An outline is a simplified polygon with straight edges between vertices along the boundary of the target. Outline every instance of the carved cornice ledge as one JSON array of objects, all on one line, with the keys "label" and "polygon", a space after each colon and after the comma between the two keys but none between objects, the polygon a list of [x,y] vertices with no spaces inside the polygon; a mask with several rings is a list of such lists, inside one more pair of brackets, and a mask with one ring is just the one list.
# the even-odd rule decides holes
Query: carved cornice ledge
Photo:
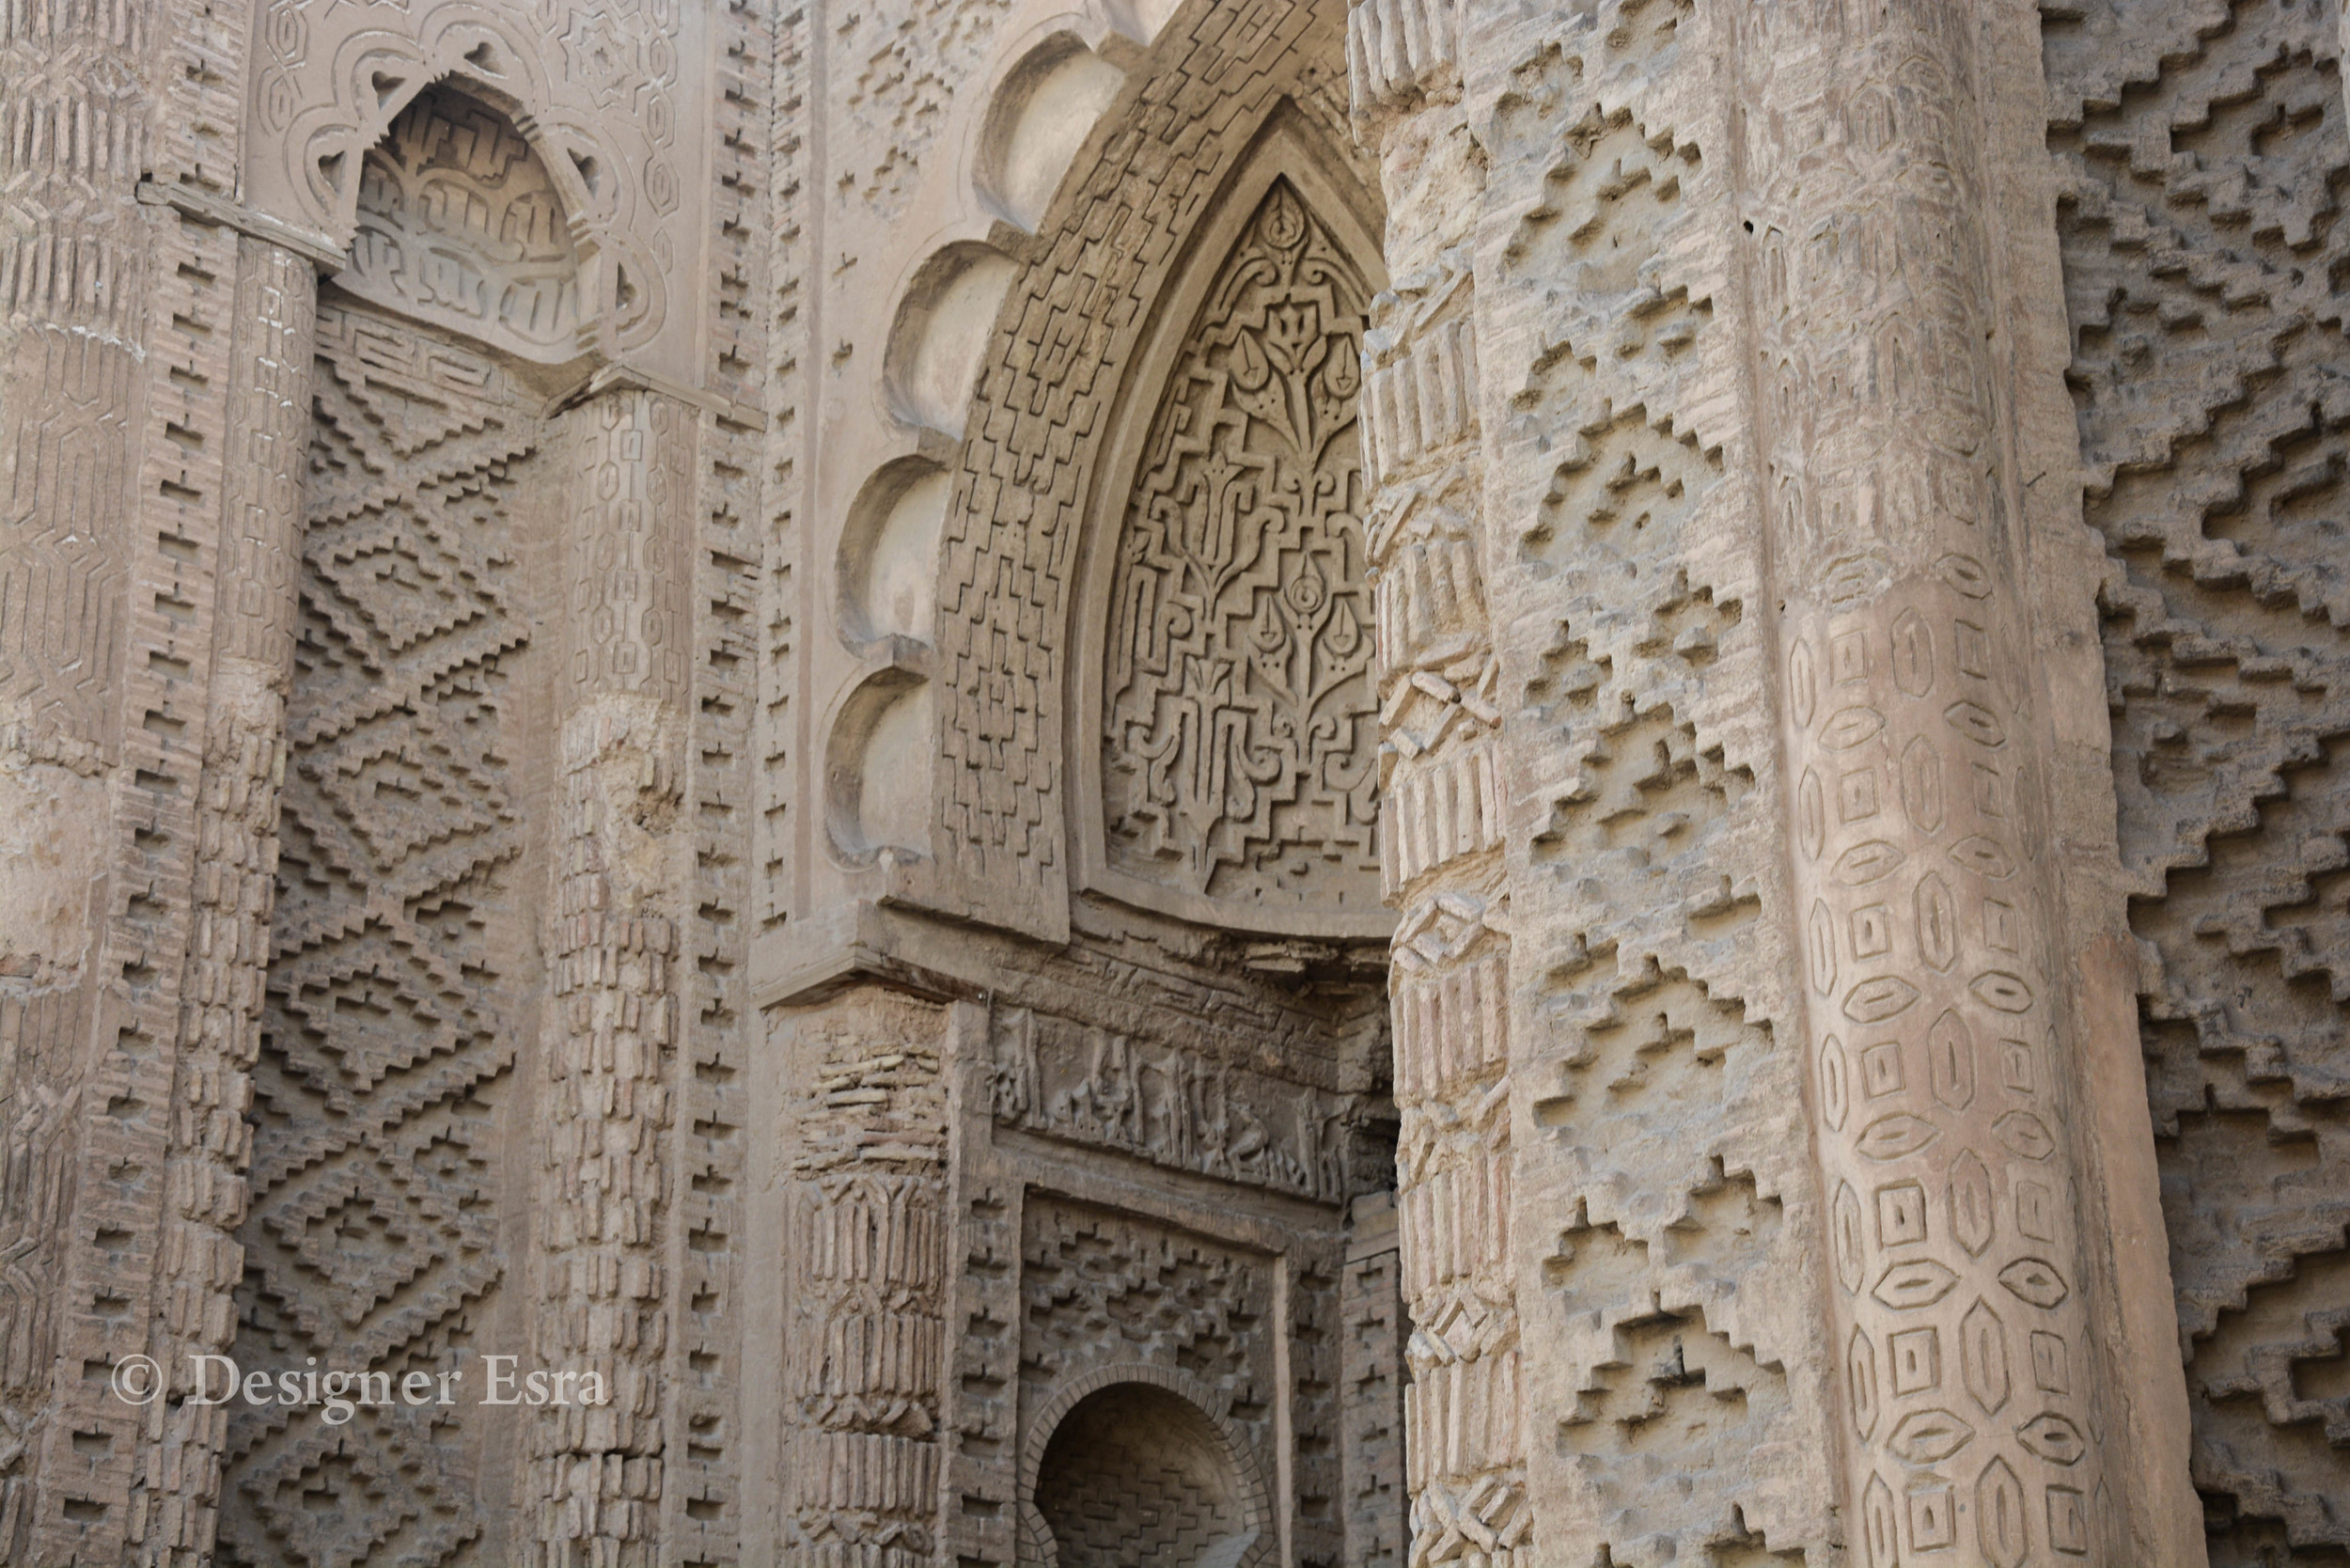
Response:
[{"label": "carved cornice ledge", "polygon": [[312,262],[329,276],[340,272],[349,264],[349,256],[334,243],[330,236],[240,205],[196,187],[162,183],[148,178],[135,186],[135,199],[142,205],[167,206],[198,222],[225,228],[280,246]]}]

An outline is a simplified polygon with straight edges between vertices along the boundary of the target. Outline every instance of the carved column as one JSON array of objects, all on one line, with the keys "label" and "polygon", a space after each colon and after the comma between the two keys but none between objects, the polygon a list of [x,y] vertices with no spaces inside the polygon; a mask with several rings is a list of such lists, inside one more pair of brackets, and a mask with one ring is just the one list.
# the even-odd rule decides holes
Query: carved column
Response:
[{"label": "carved column", "polygon": [[877,986],[861,986],[816,1007],[769,1013],[769,1053],[780,1078],[780,1195],[783,1200],[783,1451],[784,1560],[815,1568],[929,1568],[942,1509],[941,1377],[945,1372],[948,1091],[944,1074],[948,1011]]},{"label": "carved column", "polygon": [[231,1293],[243,1273],[236,1230],[245,1216],[252,1129],[246,1121],[267,976],[278,854],[278,797],[286,756],[285,721],[296,637],[304,475],[312,430],[311,393],[317,285],[312,261],[262,239],[238,239],[213,648],[191,853],[196,859],[185,960],[180,978],[180,1023],[157,1297],[158,1359],[167,1371],[171,1393],[144,1479],[151,1499],[144,1561],[190,1562],[212,1549],[228,1405],[186,1403],[196,1355],[227,1352],[238,1322]]},{"label": "carved column", "polygon": [[1367,351],[1362,427],[1373,496],[1366,532],[1376,582],[1381,709],[1383,864],[1387,900],[1399,912],[1389,987],[1394,1023],[1402,1285],[1412,1322],[1405,1408],[1413,1563],[1533,1561],[1532,1514],[1527,1494],[1512,1225],[1509,965],[1495,652],[1484,602],[1473,283],[1463,253],[1476,225],[1481,183],[1459,89],[1455,7],[1371,0],[1350,15],[1350,60],[1357,120],[1378,137],[1390,208],[1387,264],[1396,286],[1374,304]]},{"label": "carved column", "polygon": [[601,1380],[603,1403],[547,1406],[532,1490],[541,1562],[554,1565],[656,1562],[666,1450],[660,1376],[673,1309],[666,1260],[675,1198],[666,1188],[682,1032],[680,941],[692,833],[682,820],[686,678],[685,557],[696,431],[691,410],[651,391],[624,388],[595,399],[564,417],[575,487],[564,548],[566,598],[553,897],[548,916],[553,1011],[546,1037],[546,1158],[540,1212],[540,1364],[552,1372],[593,1372]]},{"label": "carved column", "polygon": [[2019,478],[2010,462],[1990,340],[1995,324],[1973,8],[1907,0],[1888,7],[1751,6],[1742,45],[1760,384],[1755,403],[1780,661],[1794,918],[1804,942],[1803,1044],[1812,1067],[1810,1111],[1829,1233],[1825,1286],[1843,1378],[1847,1528],[1856,1561],[1881,1566],[1948,1549],[1953,1562],[2123,1561],[2099,1407],[2079,1222],[2084,1169],[2067,1090],[2076,1033],[2054,932],[2043,802],[2050,763],[2022,568]]}]

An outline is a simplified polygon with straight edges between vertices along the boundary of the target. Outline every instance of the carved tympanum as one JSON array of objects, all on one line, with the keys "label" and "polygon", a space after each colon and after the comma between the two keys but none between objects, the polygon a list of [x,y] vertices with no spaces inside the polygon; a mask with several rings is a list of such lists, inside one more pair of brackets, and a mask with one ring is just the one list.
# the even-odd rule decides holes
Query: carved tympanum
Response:
[{"label": "carved tympanum", "polygon": [[352,265],[337,280],[347,290],[401,313],[462,332],[524,358],[557,364],[580,353],[581,290],[579,260],[562,202],[536,151],[507,118],[461,93],[437,86],[420,94],[392,123],[383,142],[368,151],[363,167]]},{"label": "carved tympanum", "polygon": [[1103,747],[1107,857],[1118,870],[1186,893],[1249,906],[1325,910],[1377,906],[1375,698],[1371,678],[1373,619],[1364,582],[1363,487],[1355,423],[1361,326],[1368,291],[1360,272],[1287,181],[1277,181],[1246,227],[1189,329],[1156,415],[1119,541],[1109,617]]}]

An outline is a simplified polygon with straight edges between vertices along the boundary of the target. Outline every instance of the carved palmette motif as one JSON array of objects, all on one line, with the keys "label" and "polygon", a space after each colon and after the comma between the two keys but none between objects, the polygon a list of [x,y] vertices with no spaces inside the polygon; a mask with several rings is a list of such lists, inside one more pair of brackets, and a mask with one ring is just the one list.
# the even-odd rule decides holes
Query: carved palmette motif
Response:
[{"label": "carved palmette motif", "polygon": [[1209,292],[1181,353],[1155,420],[1119,543],[1110,616],[1103,750],[1110,860],[1121,870],[1190,893],[1258,906],[1370,909],[1376,900],[1373,619],[1364,582],[1361,461],[1355,429],[1364,286],[1359,273],[1285,180],[1269,192]]}]

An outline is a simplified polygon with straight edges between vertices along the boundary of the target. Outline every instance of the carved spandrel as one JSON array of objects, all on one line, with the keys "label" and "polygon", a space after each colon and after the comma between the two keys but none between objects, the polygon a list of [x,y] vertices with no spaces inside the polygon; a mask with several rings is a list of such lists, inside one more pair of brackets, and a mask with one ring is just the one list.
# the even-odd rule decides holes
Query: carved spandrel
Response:
[{"label": "carved spandrel", "polygon": [[1212,288],[1171,374],[1120,541],[1111,607],[1103,752],[1110,861],[1120,870],[1187,892],[1256,909],[1370,909],[1376,901],[1373,626],[1360,520],[1364,502],[1355,414],[1365,290],[1358,271],[1285,180],[1266,196]]}]

